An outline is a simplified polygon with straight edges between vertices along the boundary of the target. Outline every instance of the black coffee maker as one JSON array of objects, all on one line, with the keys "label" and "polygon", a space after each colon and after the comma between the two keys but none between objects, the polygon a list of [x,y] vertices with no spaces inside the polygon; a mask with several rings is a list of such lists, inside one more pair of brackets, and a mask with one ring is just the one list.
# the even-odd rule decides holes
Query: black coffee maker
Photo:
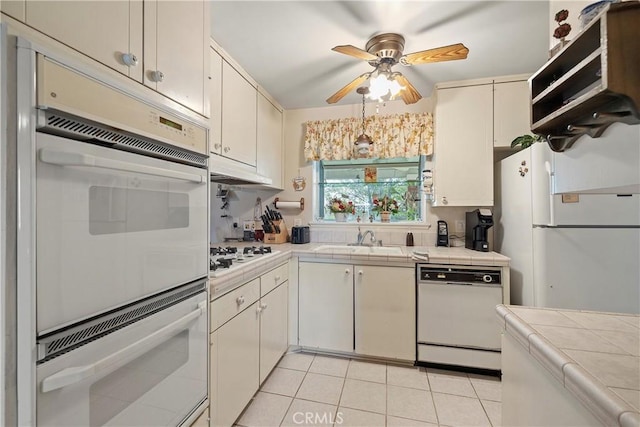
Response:
[{"label": "black coffee maker", "polygon": [[491,210],[482,208],[466,213],[465,247],[472,250],[488,252],[489,250],[488,235],[487,230],[493,226],[493,220]]}]

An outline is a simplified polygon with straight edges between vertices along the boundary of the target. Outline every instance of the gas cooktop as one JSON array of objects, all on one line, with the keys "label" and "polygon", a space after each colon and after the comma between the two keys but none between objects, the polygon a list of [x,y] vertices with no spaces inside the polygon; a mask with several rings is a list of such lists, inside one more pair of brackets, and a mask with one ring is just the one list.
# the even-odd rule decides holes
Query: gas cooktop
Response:
[{"label": "gas cooktop", "polygon": [[210,275],[215,277],[239,267],[245,266],[253,262],[268,258],[271,255],[279,254],[279,251],[273,251],[271,247],[267,246],[251,246],[242,248],[232,247],[210,247]]}]

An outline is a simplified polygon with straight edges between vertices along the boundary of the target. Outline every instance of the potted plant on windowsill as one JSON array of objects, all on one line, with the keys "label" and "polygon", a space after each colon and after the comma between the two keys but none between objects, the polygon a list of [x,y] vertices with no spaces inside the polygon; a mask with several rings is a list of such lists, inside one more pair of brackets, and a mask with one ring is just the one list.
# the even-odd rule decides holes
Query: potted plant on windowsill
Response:
[{"label": "potted plant on windowsill", "polygon": [[372,201],[373,207],[372,205],[371,211],[380,214],[381,222],[390,222],[391,213],[395,214],[399,211],[399,207],[398,202],[394,199],[389,198],[387,194],[383,198],[378,198],[375,194]]},{"label": "potted plant on windowsill", "polygon": [[[346,200],[336,196],[331,199],[327,207],[334,215],[336,222],[346,222],[348,215],[355,213],[355,208],[352,201]],[[344,195],[341,196],[344,197]]]}]

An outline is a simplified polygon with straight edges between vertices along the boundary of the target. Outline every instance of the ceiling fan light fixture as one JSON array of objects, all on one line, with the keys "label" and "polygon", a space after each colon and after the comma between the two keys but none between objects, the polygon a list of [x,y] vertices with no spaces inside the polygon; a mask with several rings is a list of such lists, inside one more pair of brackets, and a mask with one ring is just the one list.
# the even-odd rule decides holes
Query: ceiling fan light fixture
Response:
[{"label": "ceiling fan light fixture", "polygon": [[385,102],[384,96],[388,96],[387,100],[394,99],[405,87],[400,85],[395,78],[391,77],[388,73],[381,72],[377,76],[370,79],[369,94],[366,96],[370,99],[380,102]]}]

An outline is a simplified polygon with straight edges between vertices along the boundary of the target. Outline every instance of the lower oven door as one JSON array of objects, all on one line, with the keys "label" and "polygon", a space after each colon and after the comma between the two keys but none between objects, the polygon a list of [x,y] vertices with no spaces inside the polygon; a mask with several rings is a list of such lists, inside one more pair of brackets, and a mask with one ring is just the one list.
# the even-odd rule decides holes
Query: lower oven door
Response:
[{"label": "lower oven door", "polygon": [[502,287],[498,285],[463,284],[432,282],[418,282],[417,327],[417,333],[418,343],[470,348],[500,350],[501,344],[500,329],[495,320],[495,306],[502,303]]},{"label": "lower oven door", "polygon": [[126,327],[38,365],[36,369],[37,379],[37,426],[132,426],[136,425],[177,426],[207,398],[207,304],[206,291],[200,293]]},{"label": "lower oven door", "polygon": [[37,161],[36,165],[37,331],[42,335],[87,318],[206,276],[208,271],[207,203],[207,170],[195,167],[41,133],[36,133]]}]

